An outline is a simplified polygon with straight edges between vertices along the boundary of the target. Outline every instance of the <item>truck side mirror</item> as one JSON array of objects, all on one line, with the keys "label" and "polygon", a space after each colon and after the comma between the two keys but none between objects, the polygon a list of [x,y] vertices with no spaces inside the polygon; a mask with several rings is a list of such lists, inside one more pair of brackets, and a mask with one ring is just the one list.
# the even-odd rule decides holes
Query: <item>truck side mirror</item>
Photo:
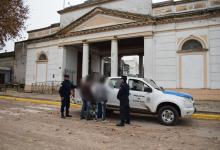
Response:
[{"label": "truck side mirror", "polygon": [[152,93],[152,89],[149,87],[145,87],[144,90],[144,92]]}]

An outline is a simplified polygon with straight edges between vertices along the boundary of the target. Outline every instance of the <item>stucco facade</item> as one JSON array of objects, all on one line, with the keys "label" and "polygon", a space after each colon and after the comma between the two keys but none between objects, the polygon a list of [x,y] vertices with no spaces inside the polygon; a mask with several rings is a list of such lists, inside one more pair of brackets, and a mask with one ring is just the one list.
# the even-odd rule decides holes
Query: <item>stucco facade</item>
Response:
[{"label": "stucco facade", "polygon": [[[77,84],[82,77],[88,74],[103,74],[103,61],[104,57],[111,57],[111,76],[117,76],[118,72],[120,57],[132,55],[138,55],[143,58],[143,64],[138,68],[144,68],[144,77],[153,79],[161,86],[168,88],[205,89],[220,89],[220,8],[220,4],[218,0],[195,0],[175,2],[170,1],[156,4],[152,4],[150,0],[140,0],[137,4],[132,0],[99,0],[92,2],[88,2],[59,11],[61,23],[49,27],[32,31],[29,31],[30,38],[26,41],[27,45],[26,86],[26,90],[30,90],[31,84],[41,81],[61,81],[64,73],[69,73],[74,83]],[[39,60],[41,54],[46,55],[45,60]],[[47,34],[42,36],[42,32]],[[192,44],[186,44],[192,41]]]}]

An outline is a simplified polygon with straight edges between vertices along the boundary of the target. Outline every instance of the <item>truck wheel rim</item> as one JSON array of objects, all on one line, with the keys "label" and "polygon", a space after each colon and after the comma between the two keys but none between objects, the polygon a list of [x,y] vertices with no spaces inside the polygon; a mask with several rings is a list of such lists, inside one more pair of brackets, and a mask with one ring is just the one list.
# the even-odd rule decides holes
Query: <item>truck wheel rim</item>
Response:
[{"label": "truck wheel rim", "polygon": [[166,123],[170,123],[174,121],[175,116],[173,112],[170,110],[164,110],[161,115],[162,116],[162,120]]}]

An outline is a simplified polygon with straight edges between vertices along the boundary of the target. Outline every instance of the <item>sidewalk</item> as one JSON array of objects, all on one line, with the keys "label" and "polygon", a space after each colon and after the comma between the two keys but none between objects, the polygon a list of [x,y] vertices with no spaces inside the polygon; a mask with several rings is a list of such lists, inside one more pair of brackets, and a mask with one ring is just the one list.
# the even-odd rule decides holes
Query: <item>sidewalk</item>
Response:
[{"label": "sidewalk", "polygon": [[[13,91],[8,91],[6,92],[0,92],[0,96],[7,96],[19,98],[26,98],[38,100],[46,100],[59,102],[60,100],[60,96],[58,94],[54,95],[48,94],[28,93],[19,92]],[[197,111],[197,112],[206,113],[216,113],[220,114],[220,101],[213,100],[215,101],[209,100],[195,100],[195,104]]]}]

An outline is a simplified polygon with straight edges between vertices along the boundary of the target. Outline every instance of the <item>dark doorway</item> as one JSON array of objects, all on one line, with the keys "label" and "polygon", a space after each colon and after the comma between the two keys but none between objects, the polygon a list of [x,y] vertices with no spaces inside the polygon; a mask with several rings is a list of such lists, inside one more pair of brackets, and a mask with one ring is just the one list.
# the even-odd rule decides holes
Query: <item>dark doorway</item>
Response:
[{"label": "dark doorway", "polygon": [[5,74],[1,73],[0,74],[0,84],[5,84]]},{"label": "dark doorway", "polygon": [[79,85],[82,77],[82,52],[80,51],[78,51],[78,52],[77,56],[78,54],[77,59],[78,57],[77,64],[77,85]]}]

